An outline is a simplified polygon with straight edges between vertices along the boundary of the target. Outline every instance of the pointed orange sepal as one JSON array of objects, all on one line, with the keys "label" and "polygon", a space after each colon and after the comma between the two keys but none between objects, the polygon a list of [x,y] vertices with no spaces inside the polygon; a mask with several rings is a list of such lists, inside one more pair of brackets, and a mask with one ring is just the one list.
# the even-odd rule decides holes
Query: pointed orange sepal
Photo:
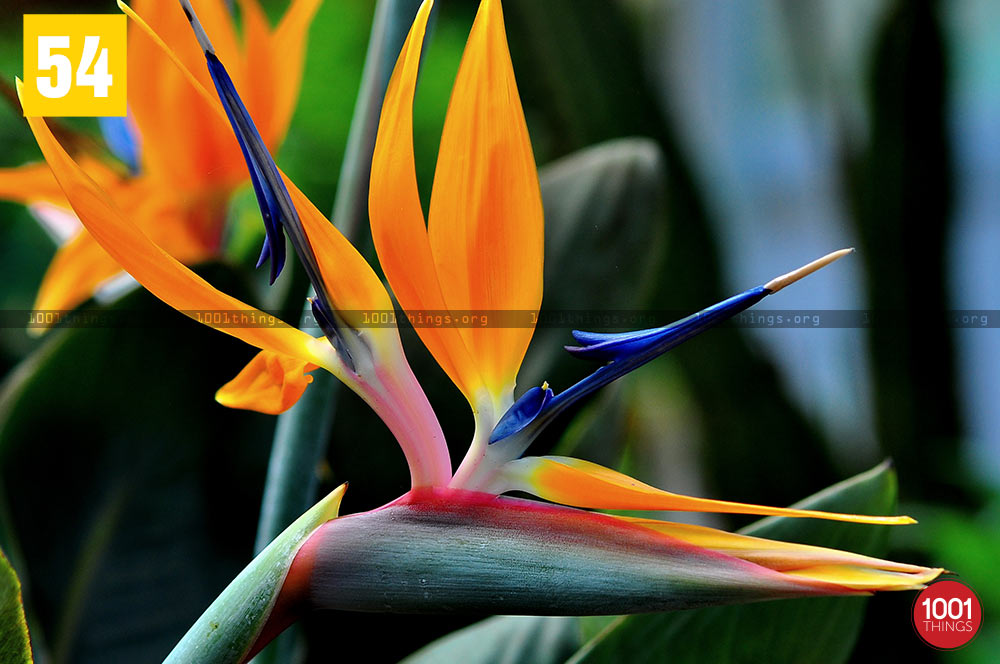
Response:
[{"label": "pointed orange sepal", "polygon": [[[442,293],[429,242],[419,195],[414,164],[412,111],[422,45],[432,2],[427,0],[420,7],[401,52],[388,87],[382,108],[373,159],[369,197],[369,212],[373,238],[380,263],[401,306],[408,312],[448,310]],[[478,370],[458,329],[450,326],[417,326],[416,331],[436,360],[460,390],[472,401],[483,385]]]},{"label": "pointed orange sepal", "polygon": [[832,583],[857,590],[871,591],[880,590],[901,590],[918,588],[940,575],[943,570],[885,560],[840,550],[731,533],[707,527],[641,518],[617,517],[631,523],[683,541],[689,544],[751,562],[773,570],[813,580]]},{"label": "pointed orange sepal", "polygon": [[769,516],[807,517],[867,524],[898,525],[916,523],[912,518],[905,516],[876,516],[845,514],[789,508],[781,508],[685,496],[664,491],[638,481],[624,474],[590,462],[567,457],[552,456],[548,457],[528,457],[509,463],[505,475],[509,483],[505,490],[521,490],[560,504],[596,509],[631,510],[663,510],[745,514]]},{"label": "pointed orange sepal", "polygon": [[[483,0],[471,31],[454,86],[442,134],[429,210],[428,235],[445,300],[452,310],[537,312],[542,296],[544,230],[542,201],[535,162],[508,49],[500,0]],[[488,389],[495,397],[510,398],[516,376],[534,330],[527,322],[511,327],[492,325],[459,329]]]}]

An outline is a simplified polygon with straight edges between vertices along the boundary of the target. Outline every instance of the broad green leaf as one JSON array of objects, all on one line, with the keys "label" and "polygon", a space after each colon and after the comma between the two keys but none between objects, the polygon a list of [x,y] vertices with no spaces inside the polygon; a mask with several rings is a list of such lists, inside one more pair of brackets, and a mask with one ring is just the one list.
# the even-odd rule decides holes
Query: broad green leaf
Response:
[{"label": "broad green leaf", "polygon": [[[866,598],[843,597],[777,601],[740,606],[720,607],[683,612],[622,617],[611,624],[582,648],[570,661],[574,664],[596,664],[605,662],[662,663],[668,656],[671,664],[709,661],[717,664],[760,661],[829,664],[847,661],[857,636],[864,614]],[[842,523],[808,519],[766,518],[741,531],[757,536],[839,548],[874,556],[885,555],[887,544],[886,527]],[[896,504],[896,476],[887,462],[874,469],[833,486],[798,503],[796,507],[834,511],[885,514],[892,513]]]},{"label": "broad green leaf", "polygon": [[[657,270],[665,248],[666,230],[662,204],[666,176],[662,154],[653,140],[632,138],[609,141],[577,152],[541,168],[540,179],[545,211],[545,294],[538,325],[517,381],[523,390],[552,378],[557,392],[582,374],[571,371],[574,363],[561,348],[571,342],[570,329],[633,329],[652,326],[626,318],[609,319],[612,312],[628,312],[641,308],[650,293],[651,276]],[[589,317],[575,317],[570,313],[593,314]],[[564,368],[555,375],[556,365]]]},{"label": "broad green leaf", "polygon": [[[921,528],[911,545],[919,550],[932,552],[932,561],[942,561],[959,575],[958,580],[972,587],[984,606],[993,615],[989,607],[1000,607],[1000,576],[996,574],[997,554],[1000,549],[1000,495],[994,491],[989,497],[984,507],[977,511],[961,508],[924,505],[915,506],[914,511],[920,515]],[[946,655],[950,664],[993,664],[1000,649],[1000,623],[988,617],[971,643],[964,647]]]},{"label": "broad green leaf", "polygon": [[16,574],[3,552],[0,550],[0,664],[29,664],[33,661],[31,653],[30,642],[23,606],[20,583]]}]

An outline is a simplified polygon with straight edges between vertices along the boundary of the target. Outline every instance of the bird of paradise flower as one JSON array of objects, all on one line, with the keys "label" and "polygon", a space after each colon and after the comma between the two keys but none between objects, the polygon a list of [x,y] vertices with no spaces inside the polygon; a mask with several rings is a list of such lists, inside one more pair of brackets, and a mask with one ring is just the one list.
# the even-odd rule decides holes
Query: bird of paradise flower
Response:
[{"label": "bird of paradise flower", "polygon": [[[319,367],[333,373],[371,406],[398,439],[410,469],[412,490],[384,507],[336,519],[343,485],[278,536],[219,597],[177,646],[169,661],[245,661],[307,608],[413,612],[469,611],[550,615],[622,614],[815,595],[844,595],[917,588],[943,571],[824,548],[762,539],[704,527],[576,509],[673,510],[809,517],[873,524],[913,523],[908,517],[841,514],[688,497],[658,489],[579,458],[522,456],[539,431],[570,404],[847,253],[841,250],[666,327],[621,334],[574,332],[573,355],[599,364],[592,374],[557,395],[545,384],[514,399],[515,378],[533,332],[532,327],[417,327],[421,340],[469,401],[476,419],[469,453],[453,474],[441,427],[407,363],[396,327],[366,327],[361,313],[392,310],[389,294],[366,261],[276,166],[208,36],[188,0],[180,0],[202,46],[221,107],[135,12],[118,3],[174,60],[198,94],[229,118],[245,156],[268,233],[265,255],[278,256],[286,232],[316,289],[313,310],[324,336],[318,337],[280,322],[268,326],[219,328],[261,350],[216,396],[222,404],[277,414],[295,404]],[[541,300],[543,216],[536,170],[507,47],[500,0],[482,0],[456,77],[439,152],[427,224],[423,220],[414,168],[411,113],[421,50],[432,0],[424,0],[400,54],[383,105],[372,166],[369,206],[372,233],[381,265],[401,306],[408,311],[538,310]],[[40,118],[28,122],[67,199],[98,243],[155,296],[188,315],[219,309],[261,313],[220,292],[179,263],[123,215],[110,196],[66,152]],[[550,502],[506,496],[519,490]]]},{"label": "bird of paradise flower", "polygon": [[[80,158],[90,174],[149,237],[184,264],[196,264],[219,254],[229,197],[248,179],[240,152],[224,122],[140,28],[132,25],[128,34],[129,114],[126,118],[101,118],[105,141],[117,160],[93,150]],[[266,145],[275,149],[287,132],[299,93],[304,65],[305,38],[320,0],[294,0],[276,27],[272,29],[256,0],[239,0],[244,30],[242,46],[231,13],[222,0],[196,0],[199,13],[215,37],[220,54],[231,64],[233,78],[239,83]],[[122,271],[120,265],[83,229],[69,210],[70,206],[46,164],[42,163],[0,170],[0,198],[26,204],[62,243],[42,280],[33,308],[37,310],[74,309]],[[206,84],[211,80],[199,65],[203,57],[183,15],[172,3],[138,0],[132,4],[174,47],[176,56]]]}]

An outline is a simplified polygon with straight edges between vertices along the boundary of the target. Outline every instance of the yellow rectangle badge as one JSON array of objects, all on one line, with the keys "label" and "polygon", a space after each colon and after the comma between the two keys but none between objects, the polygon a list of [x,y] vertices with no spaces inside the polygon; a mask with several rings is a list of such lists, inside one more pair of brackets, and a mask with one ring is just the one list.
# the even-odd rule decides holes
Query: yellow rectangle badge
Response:
[{"label": "yellow rectangle badge", "polygon": [[24,82],[22,103],[24,116],[125,116],[127,102],[126,19],[123,15],[59,14],[25,14],[24,20],[23,66]]}]

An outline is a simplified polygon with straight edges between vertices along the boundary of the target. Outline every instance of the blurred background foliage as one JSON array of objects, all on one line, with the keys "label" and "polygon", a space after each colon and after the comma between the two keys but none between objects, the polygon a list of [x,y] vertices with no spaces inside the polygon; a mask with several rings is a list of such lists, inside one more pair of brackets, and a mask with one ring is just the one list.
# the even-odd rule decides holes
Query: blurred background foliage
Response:
[{"label": "blurred background foliage", "polygon": [[[546,308],[693,311],[841,246],[858,246],[858,254],[767,301],[770,309],[870,309],[886,323],[867,328],[718,329],[651,364],[565,417],[537,445],[624,467],[644,481],[680,491],[784,506],[891,456],[899,472],[900,509],[922,523],[892,532],[891,557],[953,569],[980,594],[988,618],[971,646],[946,656],[923,645],[910,628],[911,593],[873,597],[850,661],[869,661],[889,649],[898,661],[988,663],[1000,649],[1000,577],[995,570],[1000,522],[999,340],[995,329],[951,326],[951,309],[1000,310],[996,252],[1000,244],[1000,5],[990,0],[725,0],[504,0],[509,43],[543,184],[547,215]],[[223,409],[211,396],[252,355],[247,346],[175,315],[142,291],[113,303],[85,305],[145,312],[154,323],[142,329],[59,329],[38,340],[11,324],[0,327],[0,369],[7,375],[0,398],[0,542],[21,578],[34,645],[48,662],[140,662],[160,659],[251,555],[274,418]],[[322,210],[331,209],[374,10],[374,0],[326,0],[312,26],[302,98],[277,161]],[[406,464],[387,431],[353,395],[340,391],[327,460],[319,469],[322,490],[350,479],[344,512],[373,508],[407,490]],[[470,0],[440,0],[414,109],[418,179],[427,198],[449,91],[477,4]],[[371,662],[394,661],[475,618],[323,614],[305,622],[309,661],[330,661],[361,634],[384,634],[363,646]],[[234,199],[224,261],[198,268],[219,287],[294,319],[305,295],[305,280],[293,270],[270,292],[252,266],[262,230],[247,191]],[[22,207],[0,202],[0,309],[27,310],[55,247]],[[404,330],[409,356],[445,427],[456,461],[464,454],[472,422],[463,400],[410,332]],[[111,0],[5,0],[0,18],[0,74],[6,87],[20,71],[22,13],[115,12]],[[569,329],[539,329],[519,381],[523,389],[544,378],[563,388],[585,371],[560,350]],[[15,166],[40,157],[26,124],[9,105],[0,104],[0,166]],[[740,528],[748,521],[714,516],[707,523]],[[72,119],[68,125],[96,135],[96,122]],[[272,19],[282,14],[285,0],[263,2]],[[360,233],[361,250],[372,255],[370,238]]]}]

